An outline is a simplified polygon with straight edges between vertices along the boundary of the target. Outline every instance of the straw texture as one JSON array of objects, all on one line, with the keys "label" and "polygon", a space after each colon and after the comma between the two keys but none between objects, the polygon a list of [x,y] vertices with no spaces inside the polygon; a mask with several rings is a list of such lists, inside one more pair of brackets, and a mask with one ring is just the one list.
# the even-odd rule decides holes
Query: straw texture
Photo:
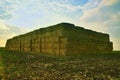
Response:
[{"label": "straw texture", "polygon": [[37,30],[21,35],[15,37],[11,39],[8,39],[6,43],[6,50],[11,50],[15,51],[28,52],[39,53],[43,53],[55,55],[71,55],[85,53],[90,53],[107,52],[111,52],[113,49],[113,44],[109,39],[109,35],[107,34],[102,33],[93,31],[91,30],[85,29],[81,27],[79,27],[69,23],[61,23],[56,25],[44,28],[41,28]]}]

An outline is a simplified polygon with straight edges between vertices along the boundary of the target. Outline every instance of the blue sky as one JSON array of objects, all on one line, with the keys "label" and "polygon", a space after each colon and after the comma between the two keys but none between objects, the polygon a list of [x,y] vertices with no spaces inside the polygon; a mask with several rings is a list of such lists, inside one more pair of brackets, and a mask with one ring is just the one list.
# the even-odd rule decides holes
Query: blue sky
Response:
[{"label": "blue sky", "polygon": [[114,50],[120,50],[120,8],[120,0],[78,0],[0,0],[0,46],[5,46],[5,44],[6,40],[14,36],[28,32],[39,28],[48,26],[56,24],[63,22],[67,22],[72,23],[76,25],[81,26],[85,28],[94,30],[96,31],[110,34],[110,38],[111,40],[114,44]]}]

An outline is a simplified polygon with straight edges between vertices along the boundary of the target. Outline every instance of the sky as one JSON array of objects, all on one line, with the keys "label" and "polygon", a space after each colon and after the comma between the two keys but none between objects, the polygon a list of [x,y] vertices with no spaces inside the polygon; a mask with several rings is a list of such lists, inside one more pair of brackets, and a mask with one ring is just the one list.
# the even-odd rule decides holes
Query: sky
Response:
[{"label": "sky", "polygon": [[108,33],[110,36],[110,41],[114,42],[113,43],[114,50],[120,50],[120,0],[0,0],[0,46],[5,46],[6,40],[15,36],[26,33],[33,30],[48,26],[57,24],[62,22],[66,22],[74,24],[85,28],[104,33]]}]

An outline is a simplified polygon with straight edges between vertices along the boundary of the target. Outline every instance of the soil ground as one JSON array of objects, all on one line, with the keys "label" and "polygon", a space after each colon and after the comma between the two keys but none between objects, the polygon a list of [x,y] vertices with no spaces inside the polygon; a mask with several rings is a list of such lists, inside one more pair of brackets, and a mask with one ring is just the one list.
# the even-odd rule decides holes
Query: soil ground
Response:
[{"label": "soil ground", "polygon": [[37,53],[31,53],[15,52],[5,51],[5,49],[4,48],[0,48],[0,79],[5,80],[120,80],[120,51],[115,51],[111,53],[106,53],[88,54],[83,54],[71,56],[54,56]]}]

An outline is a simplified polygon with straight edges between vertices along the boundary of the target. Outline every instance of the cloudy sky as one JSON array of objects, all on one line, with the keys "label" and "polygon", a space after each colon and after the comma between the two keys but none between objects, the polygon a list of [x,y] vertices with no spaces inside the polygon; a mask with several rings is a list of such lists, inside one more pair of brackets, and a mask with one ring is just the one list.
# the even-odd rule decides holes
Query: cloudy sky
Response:
[{"label": "cloudy sky", "polygon": [[120,50],[120,0],[0,0],[0,46],[5,46],[5,44],[6,40],[14,36],[25,33],[29,31],[34,30],[39,28],[44,27],[51,25],[57,24],[63,22],[67,22],[72,23],[78,26],[81,26],[85,28],[94,30],[96,31],[110,34],[110,38],[111,40],[114,44],[114,50]]}]

